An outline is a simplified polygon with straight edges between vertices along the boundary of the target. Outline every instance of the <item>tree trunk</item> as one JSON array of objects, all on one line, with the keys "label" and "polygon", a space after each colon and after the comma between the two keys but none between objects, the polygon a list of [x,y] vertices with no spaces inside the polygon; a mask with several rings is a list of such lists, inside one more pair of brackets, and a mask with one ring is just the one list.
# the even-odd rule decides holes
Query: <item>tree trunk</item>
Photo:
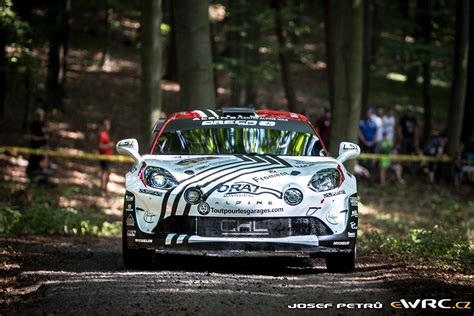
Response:
[{"label": "tree trunk", "polygon": [[290,59],[288,47],[288,36],[283,24],[283,19],[281,9],[284,4],[283,0],[274,0],[274,5],[276,9],[275,16],[275,31],[277,36],[279,49],[279,59],[281,71],[282,81],[286,96],[288,104],[288,108],[290,112],[297,112],[299,111],[292,78],[290,63]]},{"label": "tree trunk", "polygon": [[105,12],[104,13],[104,33],[105,33],[101,55],[101,57],[99,63],[99,67],[104,70],[107,67],[104,67],[108,64],[110,57],[110,52],[109,54],[110,49],[111,33],[111,28],[110,26],[112,17],[113,9],[111,8],[106,8]]},{"label": "tree trunk", "polygon": [[5,108],[6,88],[6,73],[7,69],[6,48],[6,33],[4,29],[0,28],[0,120],[3,120],[5,117]]},{"label": "tree trunk", "polygon": [[209,6],[209,0],[194,1],[190,0],[182,0],[174,2],[175,16],[178,65],[178,75],[180,86],[180,110],[184,110],[210,108],[215,108],[215,97],[214,78],[211,45],[210,40],[210,26],[208,10]]},{"label": "tree trunk", "polygon": [[334,105],[334,76],[333,65],[334,61],[332,59],[335,54],[335,45],[333,36],[336,26],[336,22],[330,17],[335,14],[332,11],[334,10],[331,0],[325,0],[324,4],[325,8],[325,15],[324,13],[325,21],[325,31],[326,61],[326,65],[328,89],[328,96],[331,107]]},{"label": "tree trunk", "polygon": [[174,1],[172,0],[165,1],[168,13],[165,23],[168,23],[170,26],[170,31],[168,43],[165,49],[166,53],[165,64],[164,63],[165,69],[163,79],[174,81],[178,81],[177,55],[176,46],[176,26],[174,20]]},{"label": "tree trunk", "polygon": [[[447,154],[452,157],[454,157],[459,147],[460,141],[464,110],[466,90],[469,41],[469,0],[460,0],[456,2],[456,38],[454,60],[454,71],[452,89],[452,97],[449,117]],[[449,172],[446,174],[451,180],[452,176],[453,164],[451,164]]]},{"label": "tree trunk", "polygon": [[160,118],[162,109],[161,90],[161,65],[162,61],[161,36],[161,31],[160,26],[162,17],[161,4],[161,0],[142,0],[142,11],[141,34],[142,45],[141,54],[142,61],[141,78],[141,96],[140,111],[141,127],[140,134],[142,143],[147,149],[150,144],[152,129],[156,121]]},{"label": "tree trunk", "polygon": [[[245,98],[244,105],[248,107],[256,107],[257,103],[257,90],[256,84],[257,82],[256,77],[255,70],[258,66],[260,61],[260,57],[259,48],[258,42],[260,38],[260,24],[256,21],[254,17],[250,22],[250,31],[247,37],[248,41],[245,55],[246,59],[246,63],[249,68],[252,69],[252,73],[248,76],[245,85]],[[255,7],[256,4],[251,7],[256,8]]]},{"label": "tree trunk", "polygon": [[61,69],[62,65],[61,60],[61,49],[63,38],[62,30],[63,24],[62,22],[64,6],[64,1],[58,1],[60,2],[50,4],[48,8],[48,17],[52,24],[52,29],[50,33],[49,40],[46,86],[46,110],[58,109],[62,109],[62,97],[61,74]]},{"label": "tree trunk", "polygon": [[[357,142],[358,129],[361,110],[361,97],[363,73],[363,1],[357,0],[332,0],[327,3],[329,7],[328,10],[330,25],[337,22],[337,27],[331,28],[331,38],[329,50],[332,55],[330,58],[332,71],[334,76],[334,102],[332,110],[332,114],[333,119],[331,127],[331,154],[336,155],[338,151],[339,143],[343,141]],[[352,164],[347,166],[351,168]]]},{"label": "tree trunk", "polygon": [[364,0],[364,15],[363,38],[363,72],[362,95],[362,112],[365,112],[369,107],[368,101],[370,85],[370,71],[372,56],[371,57],[372,50],[373,38],[373,15],[372,0]]},{"label": "tree trunk", "polygon": [[431,93],[431,53],[428,47],[431,43],[431,28],[432,30],[431,22],[431,0],[418,0],[418,12],[420,24],[420,38],[425,48],[420,53],[423,57],[422,69],[423,79],[423,85],[422,89],[424,110],[423,139],[424,141],[428,140],[431,135],[432,129],[432,121],[431,123],[432,116]]},{"label": "tree trunk", "polygon": [[[466,90],[466,95],[463,124],[462,135],[462,141],[466,147],[468,146],[474,136],[474,124],[472,123],[472,119],[474,116],[474,91],[473,86],[474,88],[474,31],[471,30],[469,34],[469,44],[468,63],[467,86],[471,88]],[[474,6],[472,3],[470,6],[470,24],[474,23]]]},{"label": "tree trunk", "polygon": [[231,69],[231,106],[240,107],[242,103],[243,87],[243,65],[245,57],[245,51],[243,39],[241,35],[242,24],[245,22],[243,14],[243,4],[242,0],[235,0],[230,3],[230,12],[234,13],[230,17],[229,21],[231,29],[228,33],[227,45],[229,45],[229,49],[230,57],[233,61]]}]

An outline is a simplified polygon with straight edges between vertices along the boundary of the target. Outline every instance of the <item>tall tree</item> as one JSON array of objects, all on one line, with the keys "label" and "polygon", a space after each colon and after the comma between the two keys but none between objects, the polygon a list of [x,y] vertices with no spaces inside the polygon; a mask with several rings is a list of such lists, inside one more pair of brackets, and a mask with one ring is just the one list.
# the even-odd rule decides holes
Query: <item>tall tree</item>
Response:
[{"label": "tall tree", "polygon": [[141,78],[141,100],[140,105],[141,131],[140,129],[141,142],[146,146],[150,145],[150,141],[151,131],[158,118],[160,118],[162,109],[161,92],[161,67],[162,59],[161,30],[160,28],[162,16],[161,0],[142,0],[142,6],[141,29],[141,39],[142,43],[141,54],[142,61]]},{"label": "tall tree", "polygon": [[230,29],[228,33],[228,39],[226,42],[229,47],[229,51],[231,59],[231,105],[237,107],[241,106],[244,89],[243,84],[244,83],[243,76],[244,75],[243,71],[246,49],[245,51],[244,40],[242,33],[246,31],[244,27],[245,20],[249,18],[245,13],[245,5],[243,0],[235,0],[229,3],[229,7],[230,15],[229,22]]},{"label": "tall tree", "polygon": [[431,123],[432,115],[431,92],[431,51],[430,51],[432,27],[431,14],[431,0],[418,0],[417,15],[420,23],[419,28],[420,39],[423,47],[419,53],[422,57],[422,64],[423,86],[422,90],[424,111],[423,128],[423,139],[426,140],[430,137],[432,128],[432,121]]},{"label": "tall tree", "polygon": [[291,72],[288,35],[284,23],[282,11],[282,7],[284,6],[285,2],[284,0],[274,0],[273,4],[276,9],[275,16],[275,29],[278,41],[279,51],[278,55],[280,64],[282,81],[284,89],[288,104],[289,111],[294,112],[298,112],[298,106]]},{"label": "tall tree", "polygon": [[332,86],[330,86],[334,99],[332,114],[333,119],[331,127],[331,135],[332,137],[330,150],[332,154],[337,154],[340,141],[348,141],[357,142],[358,127],[361,111],[361,98],[363,70],[363,0],[328,0],[326,4],[327,12],[329,21],[329,25],[337,25],[337,27],[331,27],[330,32],[331,39],[329,42],[330,47],[328,49],[331,55],[329,59],[331,63],[330,68],[332,72],[333,76]]},{"label": "tall tree", "polygon": [[368,102],[370,82],[370,70],[372,59],[373,29],[374,19],[373,0],[364,0],[364,15],[363,38],[363,72],[362,95],[362,107],[364,111],[369,108]]},{"label": "tall tree", "polygon": [[208,0],[195,1],[191,0],[174,1],[176,32],[176,38],[178,62],[178,75],[180,86],[180,109],[183,110],[194,108],[215,108],[215,98],[214,77],[211,46],[210,31],[209,13],[208,13],[210,1]]},{"label": "tall tree", "polygon": [[0,23],[0,120],[4,119],[5,106],[6,90],[6,72],[7,68],[6,49],[6,42],[7,44],[6,35],[7,37],[6,29],[2,23]]},{"label": "tall tree", "polygon": [[452,88],[452,94],[448,128],[448,137],[447,154],[454,157],[458,149],[460,142],[461,133],[463,118],[465,101],[467,76],[469,41],[469,12],[470,0],[458,0],[456,3],[456,38],[454,58],[454,70]]},{"label": "tall tree", "polygon": [[[474,135],[474,124],[472,124],[472,119],[474,116],[474,89],[471,88],[466,90],[466,97],[465,104],[463,125],[462,134],[462,141],[467,147],[471,140]],[[468,64],[467,87],[474,87],[474,31],[471,30],[469,33],[469,43]],[[470,18],[471,28],[474,21],[474,6],[472,3],[470,6]]]}]

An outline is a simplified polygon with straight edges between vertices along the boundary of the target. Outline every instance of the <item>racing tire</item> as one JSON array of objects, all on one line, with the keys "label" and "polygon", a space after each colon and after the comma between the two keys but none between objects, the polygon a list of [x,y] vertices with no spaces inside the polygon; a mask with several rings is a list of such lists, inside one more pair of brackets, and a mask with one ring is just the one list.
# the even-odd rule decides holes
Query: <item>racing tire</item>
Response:
[{"label": "racing tire", "polygon": [[327,257],[326,260],[326,264],[328,272],[337,273],[347,273],[355,271],[356,249],[350,253],[339,254]]}]

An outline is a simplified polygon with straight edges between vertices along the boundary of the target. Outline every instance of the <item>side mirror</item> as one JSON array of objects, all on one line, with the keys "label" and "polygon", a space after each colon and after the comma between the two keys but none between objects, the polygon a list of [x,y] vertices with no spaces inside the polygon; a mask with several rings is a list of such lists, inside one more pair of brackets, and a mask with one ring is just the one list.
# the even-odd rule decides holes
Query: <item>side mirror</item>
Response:
[{"label": "side mirror", "polygon": [[142,159],[139,153],[139,148],[138,141],[135,139],[123,139],[118,142],[116,146],[116,149],[118,153],[130,156],[137,162],[141,161]]},{"label": "side mirror", "polygon": [[356,144],[348,142],[342,142],[339,147],[339,155],[337,158],[341,163],[346,162],[344,161],[354,159],[359,156],[361,151],[359,146]]}]

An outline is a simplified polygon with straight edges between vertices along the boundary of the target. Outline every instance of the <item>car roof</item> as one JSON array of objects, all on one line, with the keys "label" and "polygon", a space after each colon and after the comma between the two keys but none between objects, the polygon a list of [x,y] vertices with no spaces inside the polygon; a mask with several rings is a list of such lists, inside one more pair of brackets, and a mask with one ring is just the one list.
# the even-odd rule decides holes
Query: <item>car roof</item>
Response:
[{"label": "car roof", "polygon": [[271,118],[289,119],[294,120],[308,122],[308,119],[304,115],[296,113],[284,111],[266,110],[255,110],[251,108],[224,108],[220,109],[209,109],[189,111],[179,112],[173,114],[167,119],[170,120],[180,119],[203,118],[207,117],[212,118],[218,118],[235,117],[242,116],[247,117],[264,118],[262,119]]}]

